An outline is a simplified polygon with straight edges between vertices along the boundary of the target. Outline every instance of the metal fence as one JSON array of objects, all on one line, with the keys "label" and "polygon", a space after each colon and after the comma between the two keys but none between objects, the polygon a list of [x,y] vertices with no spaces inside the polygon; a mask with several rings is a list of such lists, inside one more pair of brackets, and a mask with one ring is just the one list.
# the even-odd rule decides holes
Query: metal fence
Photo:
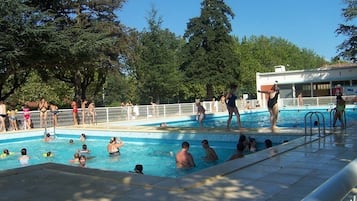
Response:
[{"label": "metal fence", "polygon": [[[146,105],[138,105],[119,107],[98,107],[95,109],[96,113],[96,117],[95,119],[96,123],[105,123],[132,120],[144,120],[156,118],[160,118],[178,116],[196,115],[197,109],[195,103],[178,103],[176,104],[168,104]],[[335,104],[336,96],[326,97],[303,98],[304,106],[321,106],[325,105],[330,107]],[[66,126],[73,125],[72,109],[60,109],[58,116],[58,126]],[[226,108],[225,104],[218,101],[204,101],[201,103],[205,108],[207,113],[225,112]],[[266,108],[266,104],[259,103],[257,100],[237,100],[237,105],[240,110],[262,108]],[[285,99],[279,99],[279,103],[280,107],[298,106],[297,99],[287,98]],[[38,109],[31,111],[31,118],[34,128],[39,128],[40,122]],[[23,115],[22,111],[18,111],[17,116],[20,129],[23,129]],[[52,127],[52,113],[48,112],[47,125],[48,127]],[[78,120],[79,124],[83,124],[82,113],[83,112],[80,108],[78,111]],[[85,124],[89,124],[89,114],[85,111]],[[344,97],[348,100],[352,100],[356,97]]]}]

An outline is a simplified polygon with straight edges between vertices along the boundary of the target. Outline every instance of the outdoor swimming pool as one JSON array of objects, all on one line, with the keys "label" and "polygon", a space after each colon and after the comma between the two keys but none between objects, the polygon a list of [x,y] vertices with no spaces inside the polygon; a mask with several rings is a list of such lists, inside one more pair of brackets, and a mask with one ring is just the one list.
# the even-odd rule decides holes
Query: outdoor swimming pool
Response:
[{"label": "outdoor swimming pool", "polygon": [[[151,133],[139,133],[111,132],[87,130],[86,132],[88,139],[84,142],[92,153],[90,155],[96,157],[87,161],[87,166],[90,168],[127,172],[132,170],[136,164],[142,164],[144,167],[144,174],[149,175],[167,177],[179,177],[225,162],[231,155],[235,153],[238,134],[207,134]],[[13,154],[5,158],[0,159],[0,170],[22,167],[17,160],[20,154],[21,148],[27,148],[30,158],[30,165],[52,162],[69,165],[78,165],[69,163],[69,160],[73,158],[73,154],[82,147],[83,142],[79,141],[80,132],[76,131],[63,131],[59,130],[60,134],[56,134],[56,139],[47,143],[43,141],[43,134],[38,132],[32,137],[22,137],[17,139],[1,140],[0,143],[1,150],[8,148]],[[175,163],[175,155],[181,148],[181,143],[185,140],[191,144],[190,151],[193,155],[197,167],[189,170],[177,169]],[[121,150],[121,157],[109,157],[106,148],[110,138],[114,136],[120,137],[125,143]],[[214,163],[207,163],[202,158],[205,154],[200,142],[203,139],[208,139],[212,147],[214,147],[220,160]],[[298,137],[291,135],[271,136],[267,135],[265,136],[255,136],[258,142],[258,149],[264,149],[263,141],[268,138],[272,140],[274,144],[279,144],[286,140],[291,140]],[[43,155],[49,151],[54,153],[54,157],[44,157]],[[69,144],[69,139],[74,139],[74,144]]]},{"label": "outdoor swimming pool", "polygon": [[[325,120],[325,126],[330,127],[332,123],[333,115],[330,108],[320,108],[322,107],[306,108],[303,107],[299,108],[281,108],[279,112],[279,118],[277,124],[278,127],[297,128],[304,128],[304,121],[305,115],[309,112],[319,112],[324,116]],[[271,126],[270,123],[269,114],[267,110],[260,110],[256,111],[252,110],[244,110],[240,111],[241,115],[241,123],[244,128],[260,128],[265,127],[267,128]],[[227,121],[227,114],[215,115],[208,114],[204,122],[204,128],[225,128]],[[196,120],[194,114],[192,117],[187,119],[183,121],[170,121],[166,122],[168,127],[194,127],[198,128],[200,126]],[[357,107],[353,105],[346,108],[346,113],[347,125],[351,122],[357,120]],[[309,116],[307,119],[307,126],[310,127],[311,123],[317,120],[316,115],[312,115],[311,122]],[[235,115],[233,116],[231,124],[231,128],[238,128]],[[147,126],[160,126],[160,123],[151,124],[141,124]],[[320,122],[323,122],[320,115]],[[336,124],[339,125],[339,122]]]}]

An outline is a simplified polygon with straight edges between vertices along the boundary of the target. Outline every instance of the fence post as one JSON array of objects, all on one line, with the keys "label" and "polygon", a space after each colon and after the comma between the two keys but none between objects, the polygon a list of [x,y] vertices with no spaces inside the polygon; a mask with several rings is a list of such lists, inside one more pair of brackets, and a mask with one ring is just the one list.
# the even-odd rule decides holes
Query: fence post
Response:
[{"label": "fence post", "polygon": [[109,123],[109,109],[110,108],[106,107],[106,122]]}]

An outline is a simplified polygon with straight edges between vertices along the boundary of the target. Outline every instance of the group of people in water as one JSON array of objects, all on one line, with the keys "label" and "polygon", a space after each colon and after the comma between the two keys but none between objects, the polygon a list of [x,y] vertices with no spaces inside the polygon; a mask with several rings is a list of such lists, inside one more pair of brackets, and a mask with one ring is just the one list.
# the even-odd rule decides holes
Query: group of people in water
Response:
[{"label": "group of people in water", "polygon": [[[244,157],[245,152],[246,153],[250,153],[258,151],[257,150],[257,143],[255,139],[255,138],[248,137],[248,140],[247,138],[244,134],[240,134],[239,137],[236,148],[236,153],[231,156],[228,160],[232,160]],[[176,167],[179,168],[192,168],[196,167],[196,162],[195,164],[193,155],[189,152],[190,145],[189,142],[185,141],[181,143],[181,150],[177,153],[175,157],[176,161]],[[203,158],[205,162],[211,162],[218,161],[218,156],[215,150],[209,144],[208,140],[205,139],[201,141],[201,145],[202,147],[205,151],[205,155]],[[265,142],[265,147],[268,148],[272,147],[273,145],[272,141],[270,139],[266,139]]]}]

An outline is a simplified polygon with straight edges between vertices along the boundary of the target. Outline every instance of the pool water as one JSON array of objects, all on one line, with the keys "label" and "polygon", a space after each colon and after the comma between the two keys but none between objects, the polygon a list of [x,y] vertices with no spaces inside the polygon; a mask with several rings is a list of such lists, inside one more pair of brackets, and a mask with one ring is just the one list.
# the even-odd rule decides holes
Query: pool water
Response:
[{"label": "pool water", "polygon": [[[328,127],[332,126],[332,120],[333,116],[330,109],[293,109],[280,109],[279,114],[277,125],[278,127],[301,128],[305,128],[305,115],[309,112],[319,112],[319,119],[322,124],[322,114],[325,120],[325,126]],[[242,127],[247,128],[255,128],[270,127],[270,119],[268,111],[254,111],[250,112],[248,111],[241,114],[241,121]],[[227,123],[227,116],[213,117],[208,116],[204,121],[204,127],[209,128],[225,128]],[[169,127],[199,127],[198,123],[194,118],[184,121],[178,121],[166,122]],[[346,114],[347,124],[352,121],[357,121],[357,111],[355,108],[351,108],[346,110]],[[313,122],[317,121],[317,115],[312,115],[310,120],[310,115],[308,115],[306,121],[307,127],[310,127]],[[236,118],[237,117],[233,116],[231,124],[231,128],[238,127]],[[152,126],[158,126],[161,124],[146,124]],[[336,125],[340,125],[338,121]]]},{"label": "pool water", "polygon": [[[110,137],[107,139],[91,139],[84,142],[88,147],[91,153],[90,156],[95,156],[95,158],[87,160],[87,167],[105,170],[110,170],[126,172],[132,171],[136,164],[142,164],[144,167],[144,174],[165,177],[179,177],[226,161],[231,155],[235,153],[236,147],[236,142],[217,142],[217,146],[213,141],[210,143],[217,153],[219,160],[214,163],[207,163],[201,158],[206,154],[200,144],[200,141],[189,141],[191,145],[190,150],[198,167],[188,170],[177,169],[175,162],[175,155],[181,148],[181,140],[170,141],[159,140],[148,142],[139,142],[136,140],[130,141],[130,139],[124,138],[125,145],[121,148],[121,155],[118,157],[109,157],[106,148]],[[0,170],[10,169],[20,167],[18,160],[21,148],[26,148],[27,152],[30,157],[30,165],[52,162],[69,165],[77,166],[77,164],[72,164],[68,161],[73,158],[73,154],[82,147],[83,141],[75,140],[74,144],[69,144],[69,138],[59,138],[46,143],[41,138],[18,142],[7,142],[0,144],[1,150],[7,148],[13,154],[5,158],[0,158]],[[54,155],[53,157],[44,157],[44,154],[50,150]],[[264,144],[258,144],[258,149],[263,149]]]}]

